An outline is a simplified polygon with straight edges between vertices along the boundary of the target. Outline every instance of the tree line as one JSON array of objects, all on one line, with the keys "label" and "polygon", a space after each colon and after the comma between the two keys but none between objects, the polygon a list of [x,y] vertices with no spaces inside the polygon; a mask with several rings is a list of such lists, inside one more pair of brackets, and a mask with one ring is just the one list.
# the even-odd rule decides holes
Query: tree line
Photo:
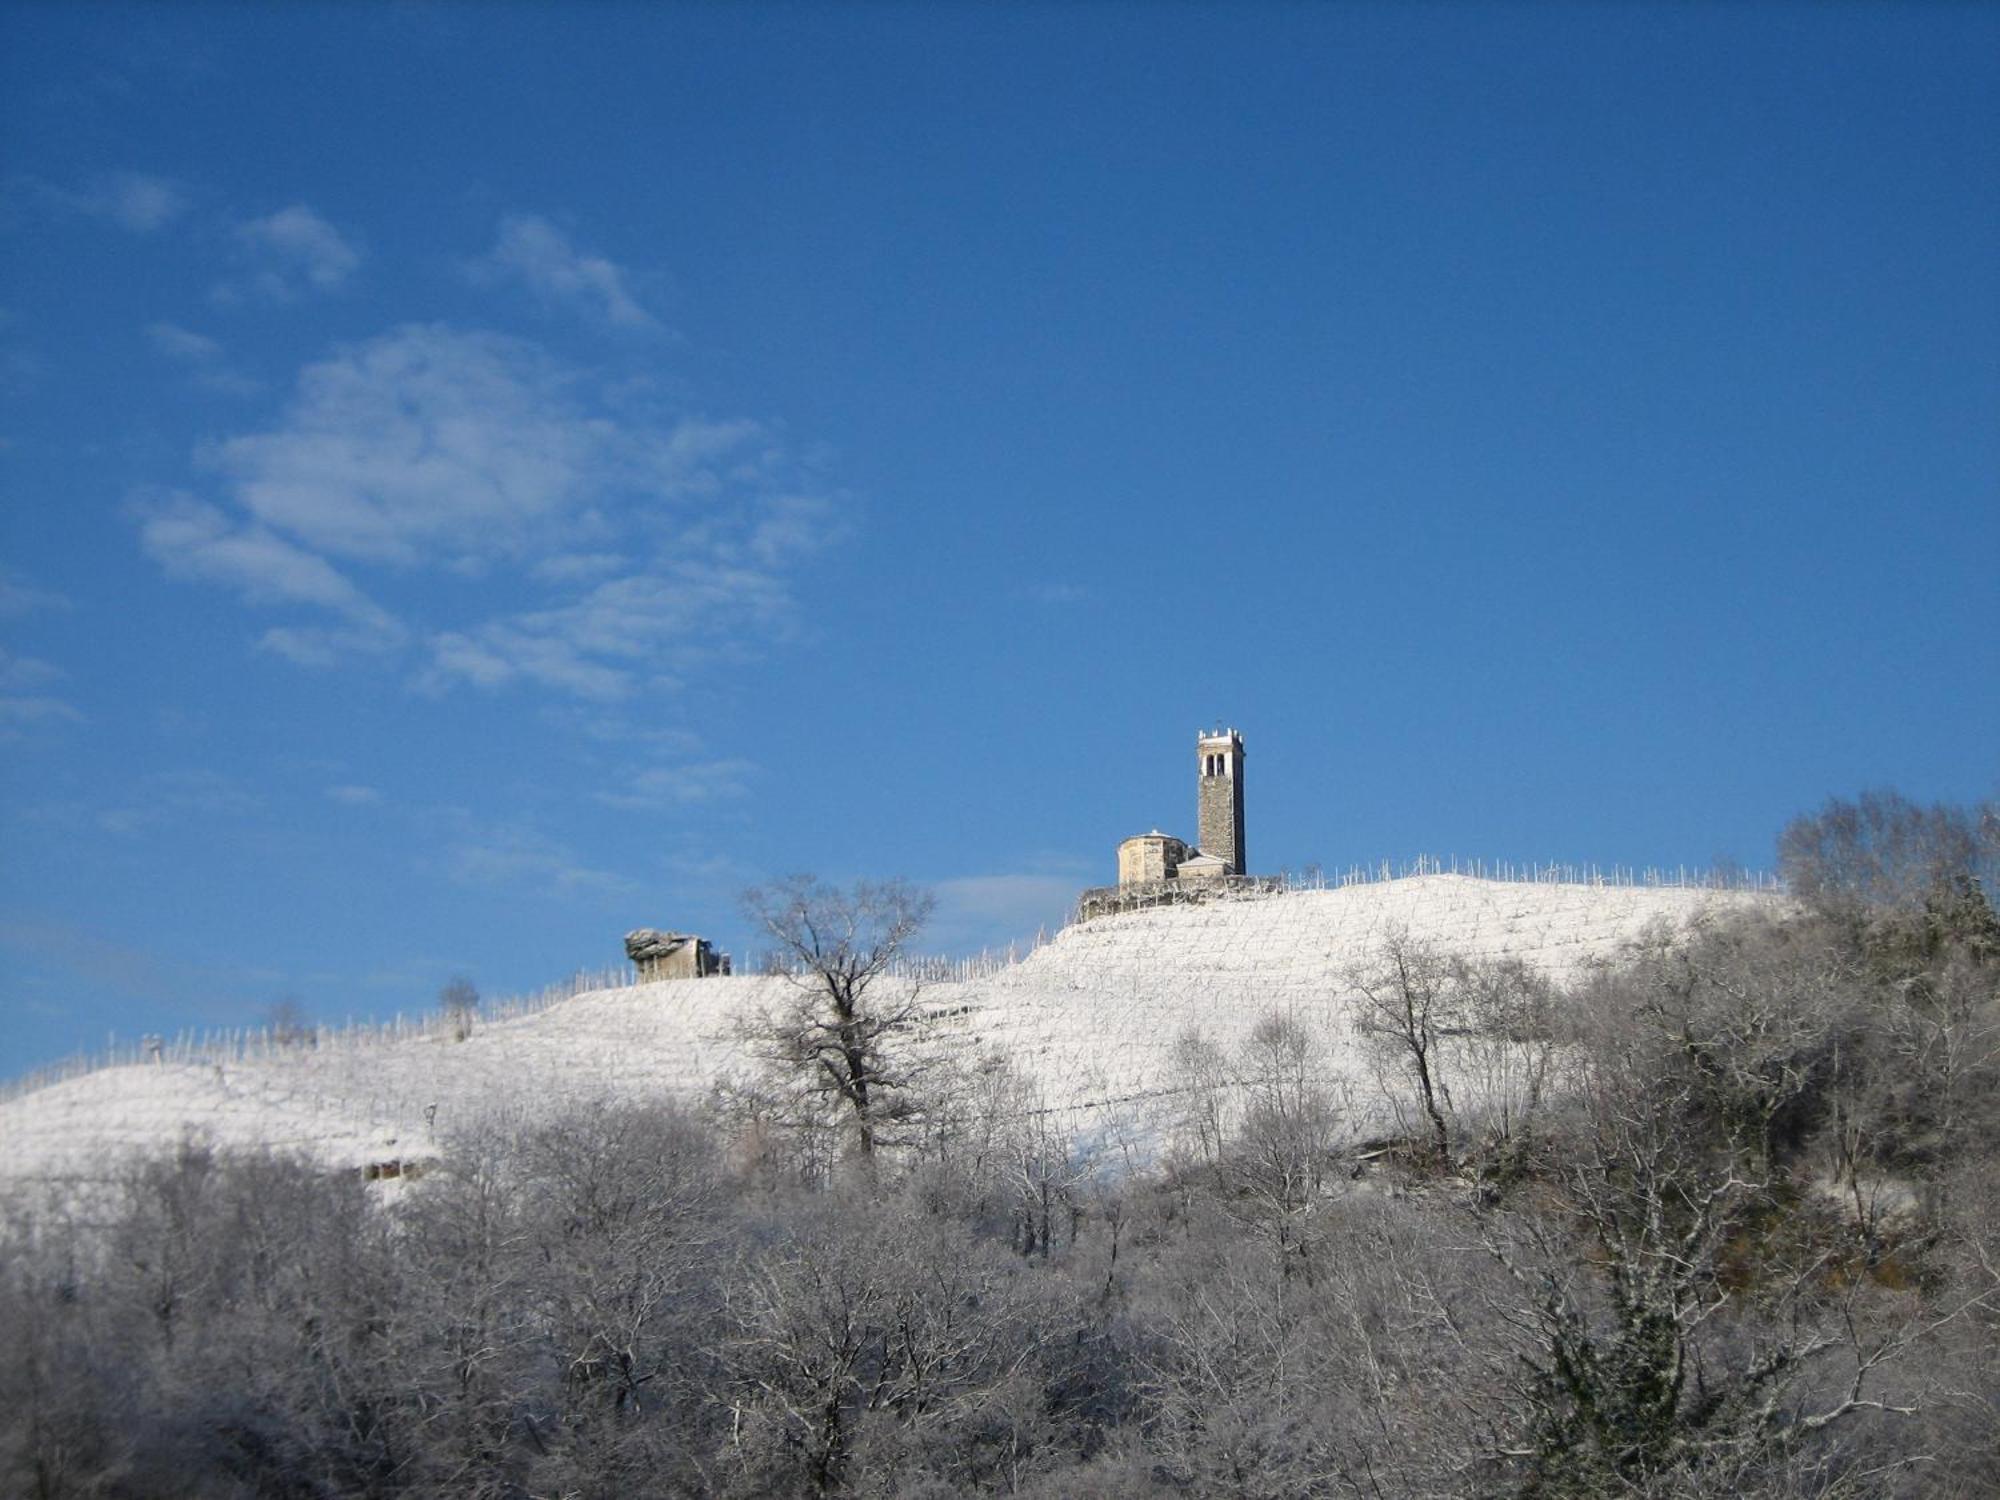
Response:
[{"label": "tree line", "polygon": [[[394,1193],[278,1155],[223,1156],[193,1143],[138,1166],[104,1202],[8,1211],[0,1308],[0,1490],[39,1497],[652,1496],[1415,1497],[1980,1496],[2000,1491],[2000,931],[1992,902],[2000,827],[1995,808],[1926,808],[1880,793],[1796,819],[1780,845],[1792,902],[1641,942],[1626,959],[1564,989],[1517,965],[1469,962],[1392,932],[1344,980],[1350,1029],[1272,1013],[1233,1047],[1181,1036],[1156,1159],[1136,1165],[1040,1109],[1033,1076],[1004,1057],[926,1054],[913,991],[884,976],[927,912],[922,895],[898,884],[837,891],[803,878],[751,893],[750,910],[791,958],[792,1001],[747,1023],[759,1073],[698,1107],[609,1105],[465,1141]],[[1373,1065],[1366,1099],[1328,1059],[1354,1047]]]}]

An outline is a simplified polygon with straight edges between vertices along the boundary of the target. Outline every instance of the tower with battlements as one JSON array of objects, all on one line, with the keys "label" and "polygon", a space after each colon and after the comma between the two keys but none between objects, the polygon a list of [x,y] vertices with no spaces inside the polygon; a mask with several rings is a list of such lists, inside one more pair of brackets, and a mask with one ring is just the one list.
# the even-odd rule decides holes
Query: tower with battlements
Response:
[{"label": "tower with battlements", "polygon": [[1221,861],[1224,866],[1218,873],[1237,876],[1247,873],[1244,822],[1244,743],[1239,733],[1231,728],[1213,730],[1198,736],[1198,806],[1197,843],[1201,854]]}]

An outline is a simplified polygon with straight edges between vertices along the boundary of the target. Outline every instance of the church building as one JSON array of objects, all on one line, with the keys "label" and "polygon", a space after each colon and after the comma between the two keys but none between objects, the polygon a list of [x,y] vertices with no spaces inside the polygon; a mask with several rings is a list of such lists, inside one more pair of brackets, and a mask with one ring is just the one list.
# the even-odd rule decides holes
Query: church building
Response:
[{"label": "church building", "polygon": [[1233,728],[1212,730],[1198,735],[1198,845],[1192,848],[1181,839],[1155,831],[1124,840],[1117,849],[1120,887],[1176,880],[1187,881],[1246,874],[1243,776],[1245,752],[1242,737]]}]

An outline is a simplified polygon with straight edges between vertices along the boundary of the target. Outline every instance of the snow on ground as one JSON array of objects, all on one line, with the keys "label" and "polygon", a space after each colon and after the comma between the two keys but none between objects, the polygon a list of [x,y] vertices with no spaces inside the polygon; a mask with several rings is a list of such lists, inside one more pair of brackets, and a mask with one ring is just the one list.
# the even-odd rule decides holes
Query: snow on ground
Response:
[{"label": "snow on ground", "polygon": [[1455,875],[1427,875],[1373,884],[1146,910],[1103,918],[1070,929],[1019,965],[968,986],[968,1031],[1039,1077],[1051,1107],[1111,1107],[1175,1092],[1181,1083],[1171,1055],[1179,1038],[1195,1030],[1226,1054],[1240,1047],[1258,1021],[1273,1011],[1290,1015],[1327,1042],[1332,1071],[1356,1083],[1375,1078],[1353,1042],[1352,1013],[1342,976],[1397,928],[1446,952],[1473,958],[1516,958],[1563,982],[1612,957],[1658,922],[1681,926],[1700,916],[1777,900],[1767,892],[1500,882]]},{"label": "snow on ground", "polygon": [[[1176,1085],[1170,1050],[1191,1029],[1227,1050],[1240,1043],[1263,1014],[1291,1012],[1327,1039],[1337,1068],[1361,1076],[1340,977],[1393,928],[1467,957],[1516,957],[1562,980],[1616,954],[1651,925],[1775,900],[1769,893],[1491,881],[1456,875],[1426,875],[1379,883],[1234,898],[1120,914],[1073,926],[1020,963],[982,978],[923,987],[926,1045],[963,1060],[999,1054],[1038,1082],[1042,1105],[1075,1119],[1135,1113]],[[743,977],[653,984],[581,994],[527,1017],[480,1024],[471,1036],[367,1034],[219,1062],[128,1064],[68,1079],[0,1103],[0,1186],[75,1186],[112,1179],[134,1155],[199,1140],[224,1148],[279,1147],[346,1169],[430,1155],[456,1135],[494,1121],[530,1121],[591,1100],[703,1096],[720,1076],[744,1069],[743,1020],[771,1011],[788,993],[784,979]]]}]

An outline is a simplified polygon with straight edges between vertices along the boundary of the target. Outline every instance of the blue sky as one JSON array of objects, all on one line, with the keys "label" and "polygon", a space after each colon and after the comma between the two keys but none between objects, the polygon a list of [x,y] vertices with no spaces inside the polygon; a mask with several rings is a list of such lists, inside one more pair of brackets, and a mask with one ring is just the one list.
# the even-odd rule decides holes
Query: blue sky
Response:
[{"label": "blue sky", "polygon": [[1774,834],[1797,811],[1873,785],[1954,801],[1993,795],[2000,770],[2000,9],[1967,6],[573,7],[25,7],[0,15],[0,1070],[149,1030],[248,1023],[283,995],[326,1017],[424,1008],[453,972],[501,995],[616,959],[627,927],[675,926],[748,948],[737,893],[775,872],[916,879],[941,897],[930,947],[960,950],[1031,933],[1112,871],[1117,839],[1154,826],[1192,835],[1195,731],[1222,720],[1247,735],[1250,861],[1259,871],[1434,855],[1630,864],[1770,863]]}]

